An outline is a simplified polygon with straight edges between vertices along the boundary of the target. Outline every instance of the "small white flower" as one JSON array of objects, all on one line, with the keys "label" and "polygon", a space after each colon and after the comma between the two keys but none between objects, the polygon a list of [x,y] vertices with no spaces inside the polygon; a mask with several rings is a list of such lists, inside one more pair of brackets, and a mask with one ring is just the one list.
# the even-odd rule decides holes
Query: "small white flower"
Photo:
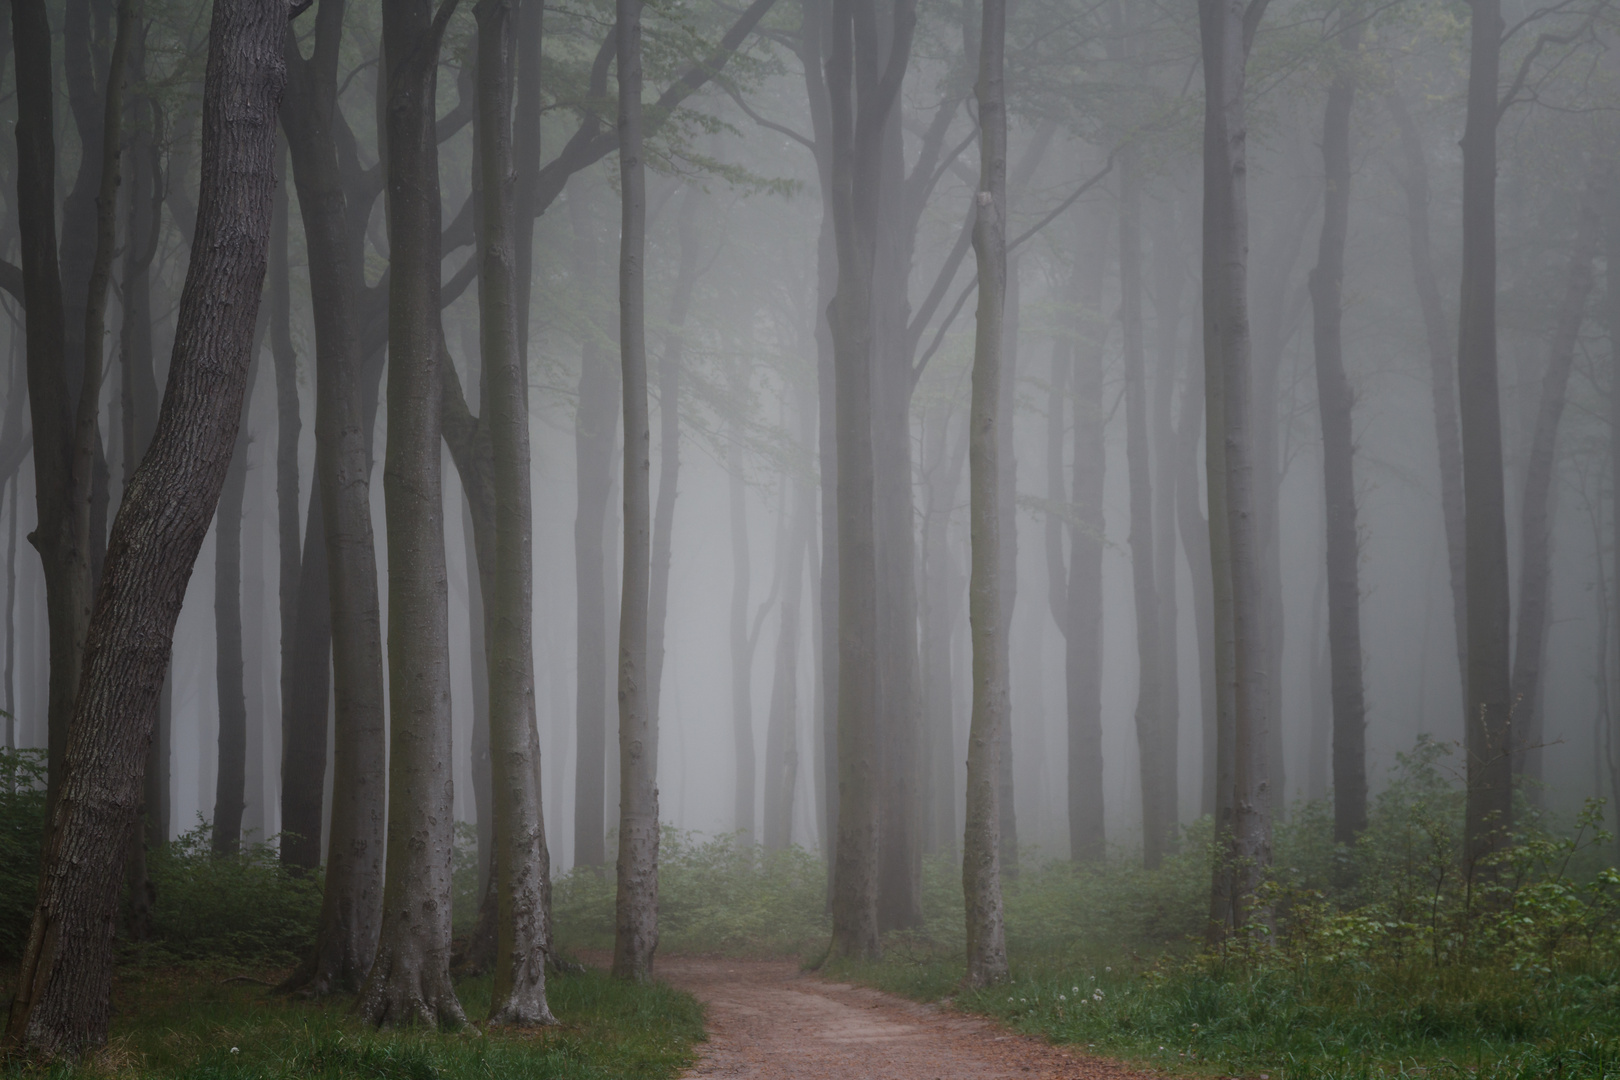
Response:
[{"label": "small white flower", "polygon": [[1105,972],[1111,972],[1112,970],[1111,966],[1105,966]]},{"label": "small white flower", "polygon": [[1067,996],[1062,994],[1058,995],[1058,1000],[1061,1002],[1067,1000]]},{"label": "small white flower", "polygon": [[1071,992],[1078,994],[1080,992],[1080,988],[1077,986],[1073,986]]},{"label": "small white flower", "polygon": [[229,1052],[232,1054],[239,1054],[239,1048],[235,1046],[231,1047]]},{"label": "small white flower", "polygon": [[1101,988],[1094,990],[1092,997],[1094,1001],[1100,1002],[1104,1000],[1104,994]]}]

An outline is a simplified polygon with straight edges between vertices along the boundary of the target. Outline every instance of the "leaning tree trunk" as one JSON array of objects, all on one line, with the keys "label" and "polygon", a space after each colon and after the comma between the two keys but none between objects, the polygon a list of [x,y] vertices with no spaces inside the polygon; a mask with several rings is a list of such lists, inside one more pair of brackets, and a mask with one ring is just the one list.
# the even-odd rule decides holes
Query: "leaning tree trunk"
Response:
[{"label": "leaning tree trunk", "polygon": [[1000,466],[1002,408],[999,404],[1006,287],[1006,112],[1003,67],[1006,10],[1004,0],[984,0],[977,87],[980,157],[973,238],[979,281],[969,438],[971,569],[968,611],[973,643],[973,694],[968,753],[967,800],[963,847],[963,885],[966,915],[967,982],[981,987],[1006,979],[1008,971],[1001,890],[999,761],[1008,703],[1008,645],[1002,598]]},{"label": "leaning tree trunk", "polygon": [[619,651],[620,826],[616,874],[615,939],[612,971],[616,977],[641,982],[650,980],[658,936],[658,861],[657,724],[646,699],[648,592],[650,569],[650,430],[645,339],[645,172],[642,117],[641,0],[617,0],[618,127],[620,148],[621,240],[619,267],[621,376],[624,414],[624,538]]},{"label": "leaning tree trunk", "polygon": [[[1433,263],[1429,217],[1428,165],[1419,133],[1400,94],[1391,91],[1384,99],[1399,132],[1405,168],[1398,176],[1405,196],[1407,235],[1415,289],[1424,323],[1430,364],[1431,390],[1438,455],[1441,504],[1451,590],[1456,653],[1463,701],[1468,701],[1466,552],[1463,465],[1458,416],[1457,361],[1444,320],[1438,276]],[[1464,729],[1469,725],[1465,707]]]},{"label": "leaning tree trunk", "polygon": [[1496,152],[1501,21],[1500,0],[1472,0],[1470,64],[1466,122],[1463,136],[1462,271],[1457,362],[1464,492],[1467,642],[1465,870],[1470,879],[1482,870],[1479,863],[1507,844],[1512,824],[1512,760],[1510,666],[1510,612],[1496,329]]},{"label": "leaning tree trunk", "polygon": [[465,1020],[449,975],[453,838],[448,610],[441,483],[440,206],[435,100],[440,43],[457,0],[447,0],[435,12],[429,3],[402,0],[383,8],[388,234],[390,253],[387,451],[383,468],[389,568],[388,652],[391,698],[386,868],[378,952],[355,1009],[372,1024],[459,1024]]},{"label": "leaning tree trunk", "polygon": [[534,708],[532,523],[531,518],[528,382],[518,343],[514,289],[512,172],[513,37],[517,0],[483,0],[478,4],[477,133],[482,205],[479,288],[480,336],[495,488],[495,594],[490,598],[488,660],[490,766],[494,807],[499,917],[490,1015],[492,1024],[554,1024],[547,1002],[545,975],[548,938],[544,878],[548,870],[538,780],[537,742],[531,724]]},{"label": "leaning tree trunk", "polygon": [[1549,345],[1537,416],[1527,459],[1521,511],[1519,597],[1512,683],[1514,698],[1512,713],[1516,773],[1536,783],[1529,796],[1540,802],[1543,733],[1542,684],[1549,619],[1553,546],[1551,507],[1559,428],[1580,333],[1595,278],[1595,263],[1603,242],[1601,203],[1607,178],[1592,178],[1577,217],[1574,246],[1569,259],[1565,291]]},{"label": "leaning tree trunk", "polygon": [[1316,379],[1323,441],[1328,616],[1333,715],[1332,764],[1334,800],[1334,839],[1338,844],[1351,845],[1367,823],[1367,794],[1363,660],[1360,623],[1359,549],[1354,471],[1353,394],[1344,366],[1341,330],[1343,276],[1351,178],[1350,123],[1356,88],[1355,65],[1360,36],[1359,28],[1341,29],[1345,68],[1336,75],[1329,89],[1322,139],[1325,179],[1324,211],[1317,266],[1308,279],[1313,306]]},{"label": "leaning tree trunk", "polygon": [[339,0],[326,0],[317,7],[314,51],[305,61],[290,30],[284,44],[289,66],[288,95],[282,113],[307,247],[315,334],[315,463],[301,564],[297,610],[296,696],[284,705],[282,830],[298,834],[283,849],[283,863],[312,869],[319,861],[330,686],[333,785],[322,908],[314,949],[286,985],[317,994],[361,989],[375,957],[382,913],[387,729],[383,703],[381,620],[370,498],[371,455],[368,390],[358,327],[361,274],[348,239],[351,219],[335,145],[344,121],[337,107],[337,70],[345,5]]},{"label": "leaning tree trunk", "polygon": [[1245,81],[1248,52],[1268,0],[1200,0],[1199,9],[1205,80],[1203,271],[1209,490],[1212,573],[1215,579],[1218,682],[1229,686],[1231,789],[1229,814],[1218,812],[1216,826],[1225,834],[1224,857],[1217,859],[1212,894],[1212,924],[1230,931],[1243,929],[1254,914],[1255,893],[1271,858],[1271,808],[1266,755],[1270,717],[1269,684],[1256,506],[1251,421],[1250,335],[1248,322]]},{"label": "leaning tree trunk", "polygon": [[142,769],[184,590],[216,505],[239,425],[253,330],[265,268],[274,185],[275,118],[284,79],[281,39],[289,15],[286,0],[244,0],[214,8],[203,97],[201,178],[195,238],[179,309],[166,395],[152,444],[126,491],[112,534],[87,644],[60,788],[43,857],[40,892],[10,1014],[9,1035],[27,1050],[44,1055],[73,1054],[105,1042],[110,1009],[112,938],[128,828],[142,788]]}]

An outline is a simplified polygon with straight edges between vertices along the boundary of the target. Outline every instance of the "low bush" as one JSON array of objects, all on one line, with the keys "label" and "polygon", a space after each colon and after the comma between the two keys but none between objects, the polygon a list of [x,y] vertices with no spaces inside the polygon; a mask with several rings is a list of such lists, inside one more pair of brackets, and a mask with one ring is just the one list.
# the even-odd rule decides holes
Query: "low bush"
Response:
[{"label": "low bush", "polygon": [[45,771],[44,752],[39,750],[12,750],[0,748],[0,960],[18,960],[25,946],[36,897],[45,801]]}]

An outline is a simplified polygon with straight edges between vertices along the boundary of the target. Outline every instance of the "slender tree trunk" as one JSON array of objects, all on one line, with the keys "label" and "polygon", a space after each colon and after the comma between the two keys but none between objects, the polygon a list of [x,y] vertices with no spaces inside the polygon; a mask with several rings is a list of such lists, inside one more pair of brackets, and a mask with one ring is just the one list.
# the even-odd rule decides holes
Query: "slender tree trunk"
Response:
[{"label": "slender tree trunk", "polygon": [[[614,404],[615,378],[612,366],[593,336],[586,340],[582,352],[575,436],[578,501],[574,530],[576,575],[576,627],[577,643],[576,740],[577,754],[574,824],[574,865],[601,866],[605,861],[605,789],[607,713],[606,688],[606,530],[613,443],[619,426]],[[586,196],[569,199],[579,279],[588,291],[597,288],[596,235]]]},{"label": "slender tree trunk", "polygon": [[1141,212],[1140,177],[1134,149],[1123,154],[1119,226],[1127,455],[1130,495],[1130,546],[1138,660],[1138,689],[1135,715],[1139,753],[1143,823],[1143,856],[1145,868],[1157,869],[1173,842],[1175,823],[1175,760],[1167,753],[1159,697],[1161,656],[1159,599],[1154,575],[1155,559],[1151,464],[1149,456],[1148,395],[1142,324]]},{"label": "slender tree trunk", "polygon": [[873,378],[873,278],[884,129],[896,104],[910,54],[916,14],[912,0],[896,0],[886,58],[866,46],[877,41],[877,10],[872,0],[833,0],[826,69],[832,134],[829,181],[838,264],[837,291],[827,311],[834,351],[838,518],[838,674],[837,773],[839,793],[833,876],[833,947],[840,955],[876,958],[881,952],[877,909],[879,886],[880,727],[878,714],[877,591],[871,398]]},{"label": "slender tree trunk", "polygon": [[[218,707],[218,753],[211,848],[216,856],[234,854],[239,848],[244,810],[247,760],[247,705],[245,692],[241,585],[242,581],[242,524],[247,475],[248,423],[242,421],[215,515],[215,594],[216,684]],[[251,361],[242,410],[245,418],[250,412],[255,362]]]},{"label": "slender tree trunk", "polygon": [[1471,0],[1471,41],[1466,123],[1463,136],[1462,273],[1457,363],[1464,490],[1468,665],[1467,680],[1465,870],[1470,879],[1480,872],[1479,861],[1506,845],[1512,824],[1510,616],[1496,333],[1496,134],[1500,108],[1497,100],[1501,31],[1500,0]]},{"label": "slender tree trunk", "polygon": [[955,808],[957,766],[955,681],[950,644],[960,611],[960,578],[954,567],[949,535],[950,522],[958,496],[966,453],[965,428],[961,439],[951,439],[952,408],[946,402],[932,406],[924,423],[923,446],[922,568],[920,573],[921,655],[921,684],[928,761],[931,851],[956,857],[958,835]]},{"label": "slender tree trunk", "polygon": [[1565,290],[1549,344],[1538,411],[1526,462],[1520,528],[1519,609],[1512,677],[1515,772],[1534,783],[1529,796],[1539,804],[1545,722],[1541,709],[1543,669],[1550,616],[1553,563],[1552,504],[1559,429],[1581,329],[1595,281],[1595,264],[1603,245],[1601,202],[1606,195],[1607,177],[1590,179],[1579,210],[1573,248],[1569,258]]},{"label": "slender tree trunk", "polygon": [[435,99],[440,43],[457,0],[446,0],[436,11],[423,0],[388,5],[383,12],[388,230],[390,254],[388,401],[388,443],[384,472],[389,571],[388,645],[391,698],[386,869],[378,953],[355,1007],[371,1024],[460,1024],[464,1018],[449,975],[453,837],[447,595],[441,482],[440,205]]},{"label": "slender tree trunk", "polygon": [[538,779],[538,747],[532,724],[535,709],[532,628],[532,561],[528,381],[517,338],[512,201],[513,42],[517,0],[480,0],[476,12],[478,20],[477,122],[482,206],[479,286],[481,345],[495,483],[495,592],[491,599],[488,661],[490,762],[498,849],[494,859],[499,891],[499,925],[490,1021],[503,1024],[555,1023],[546,999],[547,910],[543,877],[548,872]]},{"label": "slender tree trunk", "polygon": [[[1432,401],[1437,441],[1442,514],[1451,587],[1453,621],[1459,677],[1464,703],[1468,702],[1467,647],[1467,602],[1463,468],[1458,416],[1457,357],[1445,325],[1438,276],[1433,264],[1429,218],[1428,165],[1419,133],[1401,96],[1393,91],[1384,98],[1399,133],[1405,169],[1398,174],[1406,198],[1407,234],[1415,288],[1424,323],[1430,363]],[[1469,724],[1465,707],[1464,728]]]},{"label": "slender tree trunk", "polygon": [[[1014,434],[1019,350],[1019,316],[1021,308],[1019,261],[1015,256],[1007,261],[1002,323],[1004,340],[999,357],[999,382],[1006,392],[998,394],[997,438],[1001,440],[996,458],[999,471],[997,490],[999,521],[999,581],[1002,622],[1001,632],[1010,644],[1017,591],[1017,466]],[[1013,757],[1013,712],[1009,669],[1005,720],[1000,729],[1001,746],[998,765],[1000,854],[1001,872],[1010,880],[1018,874],[1018,842]]]},{"label": "slender tree trunk", "polygon": [[733,365],[729,375],[733,414],[730,420],[726,456],[732,575],[729,623],[731,714],[735,762],[732,829],[739,834],[739,842],[744,848],[755,843],[756,753],[752,711],[752,677],[753,643],[749,631],[751,562],[746,510],[741,412],[748,404],[747,368],[740,362]]},{"label": "slender tree trunk", "polygon": [[1201,749],[1199,814],[1216,818],[1217,810],[1218,770],[1217,766],[1218,720],[1216,665],[1216,619],[1209,525],[1199,501],[1198,448],[1205,420],[1204,367],[1195,356],[1189,360],[1187,378],[1182,392],[1176,429],[1176,465],[1179,475],[1175,490],[1177,528],[1185,554],[1191,580],[1198,655]]},{"label": "slender tree trunk", "polygon": [[195,242],[181,299],[167,390],[156,433],[118,512],[85,653],[83,679],[75,705],[70,746],[43,858],[41,888],[8,1022],[10,1037],[36,1055],[74,1054],[105,1041],[109,1016],[113,928],[131,815],[138,801],[148,741],[184,591],[219,495],[240,420],[253,329],[265,268],[274,184],[275,118],[284,79],[280,43],[289,10],[281,0],[247,0],[214,9],[203,98],[202,168]]},{"label": "slender tree trunk", "polygon": [[313,53],[305,60],[290,29],[285,44],[290,79],[281,118],[288,144],[307,248],[315,333],[315,475],[312,481],[297,600],[297,694],[285,705],[283,737],[283,830],[298,835],[282,857],[289,865],[313,868],[319,860],[329,707],[332,718],[333,793],[320,924],[309,960],[283,985],[317,994],[361,989],[376,955],[382,912],[388,750],[383,698],[381,617],[370,499],[371,427],[376,403],[359,333],[361,273],[354,220],[370,210],[349,205],[336,148],[347,129],[337,105],[337,72],[345,7],[341,0],[326,0],[317,6]]},{"label": "slender tree trunk", "polygon": [[1317,264],[1309,279],[1314,316],[1315,368],[1323,439],[1328,617],[1333,712],[1332,766],[1334,798],[1334,838],[1337,843],[1351,845],[1367,823],[1367,793],[1363,667],[1360,621],[1359,547],[1354,470],[1353,393],[1345,370],[1341,332],[1344,261],[1352,170],[1350,128],[1355,92],[1359,29],[1340,29],[1345,67],[1337,73],[1329,89],[1322,139],[1325,180],[1324,212]]},{"label": "slender tree trunk", "polygon": [[645,212],[645,174],[642,115],[641,0],[617,0],[618,120],[622,217],[619,269],[621,373],[624,410],[624,550],[619,649],[620,818],[613,973],[622,980],[649,981],[658,940],[658,877],[657,719],[646,708],[648,591],[650,568],[650,448],[644,302]]},{"label": "slender tree trunk", "polygon": [[[1616,589],[1609,611],[1620,612],[1620,271],[1620,186],[1620,169],[1610,175],[1610,188],[1605,206],[1605,247],[1606,313],[1611,359],[1608,411],[1610,437],[1609,441],[1613,561],[1610,575]],[[1620,714],[1607,716],[1606,765],[1611,784],[1610,797],[1613,805],[1620,807],[1620,761],[1616,757],[1616,745],[1620,740]],[[1613,659],[1615,673],[1620,676],[1620,650]],[[1620,632],[1610,636],[1620,649]],[[1620,694],[1611,694],[1610,703],[1620,701]]]},{"label": "slender tree trunk", "polygon": [[1160,661],[1157,665],[1161,744],[1159,751],[1162,771],[1166,782],[1165,826],[1172,849],[1178,843],[1181,814],[1179,767],[1181,696],[1179,669],[1179,630],[1175,506],[1180,471],[1172,412],[1175,387],[1180,367],[1182,297],[1187,277],[1177,236],[1176,203],[1169,191],[1163,204],[1154,210],[1158,225],[1152,232],[1153,245],[1155,334],[1157,358],[1147,411],[1153,462],[1154,583],[1158,598],[1158,628]]},{"label": "slender tree trunk", "polygon": [[984,986],[1004,980],[1008,972],[1001,890],[999,760],[1007,717],[1008,645],[1002,593],[1000,454],[1005,438],[1000,429],[1005,411],[999,406],[1007,266],[1004,218],[1006,199],[1006,108],[1002,78],[1006,12],[1004,0],[984,0],[977,86],[980,162],[973,240],[979,280],[971,407],[969,452],[972,565],[968,614],[973,636],[973,702],[970,728],[963,875],[969,985]]},{"label": "slender tree trunk", "polygon": [[1217,814],[1217,827],[1225,836],[1225,858],[1217,860],[1212,897],[1212,925],[1234,931],[1245,927],[1253,915],[1254,893],[1271,857],[1271,823],[1266,751],[1270,719],[1265,621],[1256,530],[1247,280],[1246,122],[1244,97],[1247,55],[1268,0],[1200,0],[1199,8],[1206,93],[1204,144],[1204,309],[1211,555],[1215,592],[1218,683],[1228,686],[1231,782],[1230,812]]},{"label": "slender tree trunk", "polygon": [[4,660],[4,673],[5,749],[12,750],[17,749],[17,711],[15,670],[17,627],[17,591],[16,554],[20,525],[18,517],[18,494],[20,487],[20,478],[14,475],[10,480],[9,505],[7,512],[7,543],[5,573],[5,586],[6,598],[4,606],[6,649]]},{"label": "slender tree trunk", "polygon": [[[807,549],[813,514],[808,488],[784,473],[782,494],[783,538],[778,550],[779,627],[767,734],[765,784],[764,844],[767,851],[785,850],[792,843],[792,817],[798,770],[798,680],[801,602]],[[798,401],[797,440],[807,450],[815,417],[809,401]]]}]

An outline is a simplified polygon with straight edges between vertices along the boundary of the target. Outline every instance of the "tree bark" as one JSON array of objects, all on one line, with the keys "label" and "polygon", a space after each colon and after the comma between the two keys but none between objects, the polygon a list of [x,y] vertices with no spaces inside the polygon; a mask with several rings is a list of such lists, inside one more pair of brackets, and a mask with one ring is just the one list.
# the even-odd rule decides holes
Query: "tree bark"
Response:
[{"label": "tree bark", "polygon": [[440,44],[457,0],[446,0],[435,10],[423,0],[390,4],[383,10],[388,238],[390,252],[388,406],[388,446],[383,469],[389,569],[388,651],[391,695],[386,871],[377,955],[355,1009],[373,1024],[461,1024],[464,1016],[449,975],[453,840],[448,615],[441,480],[440,203],[435,101]]},{"label": "tree bark", "polygon": [[871,396],[873,379],[873,270],[877,238],[882,140],[905,74],[916,19],[913,0],[897,0],[892,9],[893,24],[886,58],[864,45],[877,41],[877,10],[872,0],[833,0],[829,50],[826,68],[832,133],[829,178],[838,266],[838,289],[827,311],[834,345],[839,575],[838,762],[839,805],[833,875],[833,949],[841,955],[874,958],[882,953],[878,927],[880,730],[878,714],[876,564]]},{"label": "tree bark", "polygon": [[1496,151],[1501,22],[1500,0],[1472,0],[1467,116],[1463,137],[1462,272],[1457,362],[1464,497],[1467,643],[1468,651],[1466,754],[1465,872],[1471,880],[1483,871],[1479,864],[1507,843],[1512,824],[1510,616],[1496,333]]},{"label": "tree bark", "polygon": [[1359,547],[1354,470],[1353,393],[1345,370],[1341,330],[1344,263],[1352,171],[1350,127],[1357,82],[1355,67],[1361,34],[1358,26],[1340,29],[1344,63],[1329,88],[1322,138],[1325,184],[1324,209],[1317,265],[1308,279],[1313,306],[1315,366],[1323,444],[1322,453],[1326,507],[1326,566],[1333,723],[1332,762],[1334,801],[1334,839],[1338,844],[1351,845],[1367,823],[1366,729],[1360,620]]},{"label": "tree bark", "polygon": [[1405,195],[1408,243],[1415,287],[1424,323],[1430,363],[1432,401],[1437,443],[1442,514],[1451,587],[1453,621],[1460,685],[1465,706],[1464,731],[1468,726],[1466,539],[1462,453],[1458,416],[1457,360],[1444,320],[1438,277],[1433,264],[1429,218],[1429,189],[1428,166],[1421,139],[1403,99],[1397,91],[1386,94],[1385,101],[1399,133],[1405,168],[1398,176]]},{"label": "tree bark", "polygon": [[620,776],[620,812],[613,975],[641,983],[650,980],[658,936],[658,863],[657,718],[648,712],[646,699],[648,598],[650,567],[650,431],[644,322],[645,188],[642,111],[641,0],[617,0],[618,127],[620,152],[621,242],[619,265],[621,376],[624,414],[624,537],[618,668]]},{"label": "tree bark", "polygon": [[306,241],[315,332],[315,466],[299,582],[297,679],[299,692],[283,717],[283,829],[299,835],[282,859],[292,865],[313,867],[319,859],[328,713],[331,707],[333,794],[321,917],[311,958],[283,985],[317,994],[361,989],[376,955],[382,908],[388,746],[383,700],[381,616],[370,500],[371,428],[376,402],[360,341],[363,226],[371,207],[350,201],[337,151],[350,135],[337,104],[337,71],[345,6],[341,0],[324,0],[316,10],[314,50],[306,61],[290,30],[285,43],[289,72],[288,96],[282,114]]},{"label": "tree bark", "polygon": [[201,179],[195,240],[181,300],[166,395],[154,438],[117,514],[89,634],[60,787],[43,857],[41,887],[9,1021],[9,1037],[28,1051],[43,1055],[74,1054],[105,1042],[109,1014],[113,927],[128,831],[142,786],[142,769],[184,589],[215,508],[239,425],[253,329],[265,268],[274,184],[275,115],[285,76],[280,42],[289,14],[285,0],[246,0],[214,9],[203,98]]},{"label": "tree bark", "polygon": [[1007,266],[1004,220],[1006,197],[1006,110],[1003,69],[1006,10],[1004,0],[984,0],[977,85],[980,157],[973,238],[979,280],[970,418],[969,455],[972,566],[969,595],[969,618],[973,642],[973,695],[968,754],[967,804],[963,846],[963,885],[966,914],[967,983],[983,987],[1006,979],[1008,971],[1001,890],[1000,763],[1003,729],[1007,722],[1008,641],[1002,589],[1000,468],[998,458],[1002,447],[1001,370]]},{"label": "tree bark", "polygon": [[532,561],[528,381],[518,342],[515,289],[512,130],[514,25],[518,0],[481,0],[476,10],[478,22],[477,112],[482,208],[479,287],[481,342],[495,486],[495,593],[490,599],[488,658],[490,764],[496,823],[495,871],[499,890],[499,925],[490,1022],[523,1025],[556,1023],[547,1005],[545,977],[548,935],[544,880],[548,870],[538,780],[538,744],[531,722],[535,712],[532,628]]},{"label": "tree bark", "polygon": [[1533,782],[1529,797],[1540,803],[1545,720],[1542,713],[1542,680],[1550,615],[1553,556],[1552,504],[1559,429],[1581,329],[1595,281],[1595,263],[1603,243],[1601,201],[1606,195],[1606,178],[1590,178],[1577,217],[1574,244],[1569,258],[1565,288],[1549,345],[1536,420],[1526,461],[1520,527],[1519,609],[1512,676],[1513,699],[1512,718],[1516,773]]},{"label": "tree bark", "polygon": [[1256,530],[1247,273],[1247,245],[1245,72],[1249,48],[1269,0],[1200,0],[1199,9],[1206,94],[1204,141],[1204,313],[1211,549],[1216,601],[1218,682],[1230,687],[1231,796],[1229,814],[1217,813],[1217,829],[1225,835],[1225,857],[1217,859],[1212,897],[1212,925],[1236,932],[1267,913],[1252,910],[1255,892],[1271,858],[1271,801],[1266,764],[1270,718],[1268,652]]}]

